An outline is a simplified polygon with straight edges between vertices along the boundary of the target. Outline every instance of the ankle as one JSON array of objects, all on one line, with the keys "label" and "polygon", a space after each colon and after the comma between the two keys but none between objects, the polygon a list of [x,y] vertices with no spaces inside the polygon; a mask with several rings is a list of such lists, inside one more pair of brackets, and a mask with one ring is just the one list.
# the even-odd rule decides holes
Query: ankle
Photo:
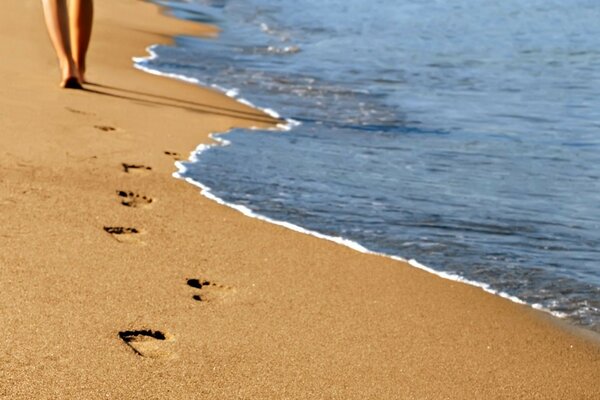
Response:
[{"label": "ankle", "polygon": [[60,68],[61,70],[62,79],[65,80],[71,77],[75,77],[77,78],[79,77],[78,70],[74,62],[70,61],[65,61],[67,62],[61,62]]},{"label": "ankle", "polygon": [[85,58],[83,57],[79,57],[75,56],[73,61],[75,69],[76,69],[78,76],[83,83],[85,75],[86,69],[86,65]]},{"label": "ankle", "polygon": [[61,63],[61,78],[60,87],[65,88],[81,88],[81,79],[78,70],[77,66],[72,62]]}]

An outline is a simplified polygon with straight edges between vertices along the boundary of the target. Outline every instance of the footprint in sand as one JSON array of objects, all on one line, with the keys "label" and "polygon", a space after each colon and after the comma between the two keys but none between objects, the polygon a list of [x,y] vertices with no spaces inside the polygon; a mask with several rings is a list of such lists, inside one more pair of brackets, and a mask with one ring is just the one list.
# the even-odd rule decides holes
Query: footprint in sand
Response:
[{"label": "footprint in sand", "polygon": [[173,349],[173,345],[175,341],[174,337],[170,334],[159,331],[147,330],[136,330],[132,331],[121,331],[118,335],[137,355],[150,358],[170,358],[174,356]]},{"label": "footprint in sand", "polygon": [[68,107],[66,107],[66,111],[67,110],[73,113],[83,115],[87,115],[91,116],[96,115],[93,113],[76,109]]},{"label": "footprint in sand", "polygon": [[100,130],[104,132],[113,132],[117,130],[118,129],[111,126],[101,125],[94,125],[94,128]]},{"label": "footprint in sand", "polygon": [[116,193],[121,199],[121,204],[128,207],[141,208],[145,208],[149,207],[154,202],[153,198],[147,196],[143,196],[132,192],[117,190]]},{"label": "footprint in sand", "polygon": [[178,161],[182,159],[180,154],[176,152],[166,151],[164,151],[164,154],[169,156],[173,158],[174,160]]},{"label": "footprint in sand", "polygon": [[221,299],[234,291],[232,287],[220,284],[204,279],[197,279],[193,278],[187,280],[187,285],[196,289],[200,289],[200,292],[192,296],[194,300],[202,302],[209,302]]},{"label": "footprint in sand", "polygon": [[139,242],[139,235],[143,233],[142,231],[136,228],[130,227],[111,227],[105,226],[103,229],[108,233],[116,240],[122,243],[128,243]]},{"label": "footprint in sand", "polygon": [[121,163],[124,172],[126,173],[141,172],[148,172],[152,170],[152,167],[147,166],[139,164],[135,164]]}]

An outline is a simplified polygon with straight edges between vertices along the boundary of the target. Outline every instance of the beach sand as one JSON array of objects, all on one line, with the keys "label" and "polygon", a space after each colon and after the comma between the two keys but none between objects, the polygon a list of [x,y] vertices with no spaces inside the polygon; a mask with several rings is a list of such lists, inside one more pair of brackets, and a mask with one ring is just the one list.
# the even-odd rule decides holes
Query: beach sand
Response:
[{"label": "beach sand", "polygon": [[173,34],[216,35],[213,27],[178,21],[161,15],[155,6],[136,0],[105,0],[96,2],[96,21],[89,62],[89,91],[61,91],[55,57],[47,37],[39,0],[0,1],[0,317],[0,399],[231,399],[303,398],[376,399],[596,399],[600,398],[600,348],[596,337],[568,327],[547,315],[460,283],[447,281],[399,262],[363,253],[253,219],[203,198],[196,187],[171,177],[175,158],[185,159],[198,143],[209,143],[208,134],[235,127],[270,126],[276,121],[216,92],[134,70],[130,57],[144,55],[147,45],[167,42]]}]

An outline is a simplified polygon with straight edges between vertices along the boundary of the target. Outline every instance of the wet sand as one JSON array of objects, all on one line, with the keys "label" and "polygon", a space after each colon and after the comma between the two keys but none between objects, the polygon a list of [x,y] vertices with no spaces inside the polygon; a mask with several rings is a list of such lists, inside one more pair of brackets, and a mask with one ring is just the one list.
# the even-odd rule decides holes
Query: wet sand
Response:
[{"label": "wet sand", "polygon": [[61,91],[55,58],[45,31],[39,0],[0,2],[0,222],[0,398],[18,399],[71,398],[162,399],[237,398],[442,399],[489,398],[600,399],[600,347],[596,337],[568,327],[547,315],[462,284],[445,280],[384,257],[361,254],[344,247],[255,220],[203,198],[195,187],[172,177],[175,159],[185,159],[198,143],[209,143],[208,134],[235,127],[268,126],[277,122],[216,92],[137,71],[132,67],[131,56],[143,56],[147,45],[167,42],[173,34],[215,35],[215,28],[165,18],[150,4],[133,0],[96,1],[97,16],[90,56],[87,91]]}]

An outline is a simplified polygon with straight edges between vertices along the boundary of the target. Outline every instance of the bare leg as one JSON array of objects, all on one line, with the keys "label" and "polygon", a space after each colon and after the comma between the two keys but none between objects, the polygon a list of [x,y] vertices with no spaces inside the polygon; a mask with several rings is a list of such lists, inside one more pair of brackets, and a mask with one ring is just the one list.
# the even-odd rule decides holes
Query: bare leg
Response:
[{"label": "bare leg", "polygon": [[72,54],[69,33],[68,17],[66,0],[43,0],[43,5],[46,23],[50,38],[57,54],[61,71],[61,87],[76,87],[79,83],[79,78],[77,68],[71,54]]},{"label": "bare leg", "polygon": [[81,82],[85,82],[86,56],[90,41],[92,31],[93,15],[93,0],[70,0],[69,9],[70,40],[72,48],[72,56],[78,71],[78,75]]}]

